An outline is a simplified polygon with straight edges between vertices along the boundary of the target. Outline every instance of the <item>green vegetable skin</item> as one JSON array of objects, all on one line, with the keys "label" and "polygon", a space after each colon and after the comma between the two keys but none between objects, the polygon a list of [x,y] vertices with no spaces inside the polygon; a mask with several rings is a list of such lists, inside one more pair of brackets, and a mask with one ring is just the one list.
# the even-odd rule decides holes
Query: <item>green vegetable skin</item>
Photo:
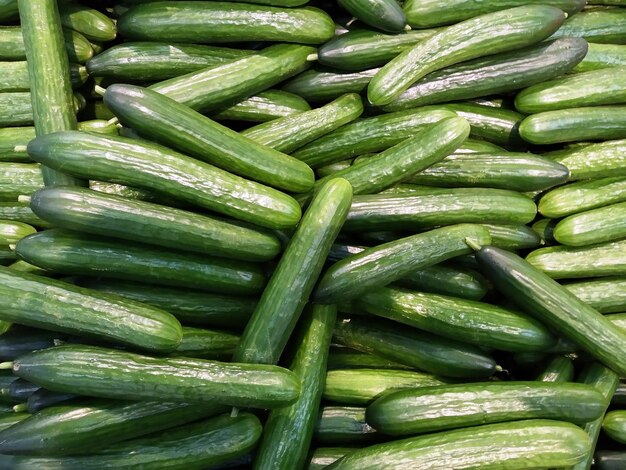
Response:
[{"label": "green vegetable skin", "polygon": [[[626,139],[621,140],[612,140],[588,145],[581,148],[574,148],[561,152],[557,152],[552,159],[568,167],[570,171],[570,180],[575,181],[589,179],[594,179],[621,176],[626,176]],[[603,191],[603,197],[607,197],[608,191]]]},{"label": "green vegetable skin", "polygon": [[325,445],[354,445],[361,446],[380,441],[381,437],[365,420],[365,408],[361,407],[333,406],[326,406],[321,409],[314,433],[314,442]]},{"label": "green vegetable skin", "polygon": [[539,212],[547,217],[562,217],[585,211],[594,209],[609,205],[626,201],[626,178],[622,177],[609,177],[570,184],[556,188],[543,195],[539,201],[538,208]]},{"label": "green vegetable skin", "polygon": [[626,44],[626,11],[621,8],[610,8],[604,9],[600,8],[595,10],[585,11],[568,18],[558,30],[553,34],[551,38],[570,37],[582,37],[592,43],[609,44]]},{"label": "green vegetable skin", "polygon": [[608,44],[598,44],[590,43],[589,45],[588,52],[584,59],[571,72],[578,73],[585,72],[609,67],[622,66],[626,65],[626,45]]},{"label": "green vegetable skin", "polygon": [[558,383],[569,382],[573,381],[575,371],[572,359],[566,356],[555,356],[543,366],[542,370],[536,377],[535,381]]},{"label": "green vegetable skin", "polygon": [[626,202],[624,202],[572,215],[560,221],[555,228],[554,232],[554,236],[557,241],[562,244],[572,246],[582,246],[612,241],[626,237]]},{"label": "green vegetable skin", "polygon": [[249,98],[219,112],[215,114],[210,114],[212,118],[218,120],[227,120],[253,122],[265,122],[303,112],[311,110],[311,106],[301,97],[292,93],[280,90],[274,90],[270,89]]},{"label": "green vegetable skin", "polygon": [[395,0],[338,0],[339,5],[360,20],[369,25],[375,28],[390,32],[400,32],[405,29],[407,23],[405,15],[401,8]]},{"label": "green vegetable skin", "polygon": [[615,441],[626,445],[626,411],[620,410],[615,410],[607,413],[602,424],[602,428],[605,434]]},{"label": "green vegetable skin", "polygon": [[569,282],[564,284],[567,289],[590,306],[602,313],[610,313],[626,311],[626,277],[607,277],[587,280],[583,280],[578,282]]},{"label": "green vegetable skin", "polygon": [[63,2],[59,7],[61,19],[63,26],[77,31],[85,36],[88,40],[96,42],[104,42],[113,40],[116,36],[116,29],[115,22],[106,15],[94,9],[72,2]]}]

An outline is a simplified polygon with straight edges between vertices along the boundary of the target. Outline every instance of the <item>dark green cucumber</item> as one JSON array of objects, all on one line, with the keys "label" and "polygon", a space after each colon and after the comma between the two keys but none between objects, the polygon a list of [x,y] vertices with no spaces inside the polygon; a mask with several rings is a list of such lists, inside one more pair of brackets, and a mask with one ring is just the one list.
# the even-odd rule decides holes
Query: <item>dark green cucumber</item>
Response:
[{"label": "dark green cucumber", "polygon": [[180,345],[169,356],[176,356],[213,359],[226,358],[232,356],[239,340],[239,336],[230,332],[217,330],[211,330],[193,327],[182,327],[183,336]]},{"label": "dark green cucumber", "polygon": [[626,45],[608,44],[598,44],[590,43],[589,45],[588,52],[584,59],[571,71],[574,73],[580,73],[609,67],[626,66]]},{"label": "dark green cucumber", "polygon": [[541,236],[531,228],[525,225],[505,225],[481,224],[488,229],[492,239],[492,245],[511,250],[519,250],[539,247],[542,243]]},{"label": "dark green cucumber", "polygon": [[531,143],[539,145],[592,140],[604,140],[626,138],[626,106],[595,106],[593,107],[580,107],[551,111],[547,111],[532,115],[523,120],[519,127],[519,132],[522,138]]},{"label": "dark green cucumber", "polygon": [[280,469],[291,470],[297,468],[303,468],[311,442],[317,418],[325,382],[326,366],[336,315],[336,306],[321,306],[317,305],[305,312],[302,319],[299,333],[294,339],[296,350],[289,368],[300,378],[301,394],[297,401],[292,405],[272,411],[265,425],[263,438],[258,448],[253,468],[260,469]]},{"label": "dark green cucumber", "polygon": [[559,243],[570,246],[584,246],[598,243],[602,243],[621,239],[626,237],[626,202],[622,202],[568,216],[557,224],[554,231],[554,237]]},{"label": "dark green cucumber", "polygon": [[365,445],[380,441],[381,437],[365,420],[365,407],[331,406],[324,406],[320,411],[314,434],[314,440],[318,443],[324,445]]},{"label": "dark green cucumber", "polygon": [[0,200],[5,201],[16,201],[19,195],[28,195],[41,188],[44,184],[40,165],[29,163],[22,163],[2,162],[0,165]]},{"label": "dark green cucumber", "polygon": [[312,450],[308,464],[307,470],[321,470],[327,467],[344,456],[354,451],[354,448],[342,447],[318,447]]},{"label": "dark green cucumber", "polygon": [[4,127],[23,126],[33,125],[33,111],[30,92],[7,92],[5,93],[0,93],[0,126]]},{"label": "dark green cucumber", "polygon": [[345,369],[371,369],[382,370],[411,370],[411,367],[371,354],[365,353],[341,346],[335,345],[330,352],[327,366],[328,370]]},{"label": "dark green cucumber", "polygon": [[64,27],[77,31],[91,41],[98,42],[104,42],[114,40],[117,32],[115,22],[107,16],[99,11],[71,1],[60,3],[59,7],[61,22]]},{"label": "dark green cucumber", "polygon": [[600,450],[593,454],[592,456],[594,464],[598,470],[619,470],[623,469],[626,464],[626,451],[620,451]]},{"label": "dark green cucumber", "polygon": [[553,232],[558,220],[546,218],[543,218],[532,224],[532,230],[538,234],[541,240],[541,244],[548,245],[552,245],[556,242],[553,236]]},{"label": "dark green cucumber", "polygon": [[582,60],[587,52],[587,42],[580,38],[565,38],[540,44],[512,52],[507,52],[484,58],[478,59],[431,73],[419,80],[383,109],[393,111],[431,104],[468,99],[512,91],[549,80],[569,71]]},{"label": "dark green cucumber", "polygon": [[13,413],[5,413],[0,416],[0,431],[1,431],[10,427],[29,417],[31,413],[21,412],[15,412]]},{"label": "dark green cucumber", "polygon": [[[66,345],[30,353],[22,356],[14,362],[13,370],[16,375],[55,391],[76,393],[82,395],[131,400],[153,400],[179,402],[192,402],[249,407],[271,408],[285,406],[294,402],[299,395],[300,387],[299,381],[293,373],[277,366],[228,363],[190,358],[159,358],[92,346]],[[159,374],[153,374],[158,368]]]},{"label": "dark green cucumber", "polygon": [[323,395],[326,400],[349,405],[367,405],[382,394],[399,389],[417,388],[444,385],[445,381],[433,375],[415,371],[381,369],[359,368],[360,369],[329,370],[326,376],[326,382]]},{"label": "dark green cucumber", "polygon": [[[624,381],[620,381],[615,392],[611,401],[611,405],[622,405],[626,404],[626,384]],[[610,317],[615,317],[611,315]]]},{"label": "dark green cucumber", "polygon": [[455,115],[451,112],[434,108],[417,109],[388,114],[362,119],[348,124],[312,142],[296,151],[293,155],[314,168],[369,153],[383,151],[412,137],[420,130]]},{"label": "dark green cucumber", "polygon": [[610,313],[626,311],[626,278],[609,278],[597,279],[568,283],[564,285],[568,290],[581,300],[595,309],[602,313]]},{"label": "dark green cucumber", "polygon": [[162,310],[130,300],[77,287],[67,283],[31,274],[19,272],[0,266],[1,290],[0,303],[1,319],[9,321],[17,321],[21,324],[56,331],[99,338],[129,345],[151,351],[166,352],[175,349],[180,342],[182,335],[180,324],[173,316]]},{"label": "dark green cucumber", "polygon": [[[25,46],[21,28],[17,26],[4,26],[0,28],[0,60],[26,60],[26,55]],[[63,32],[65,44],[65,49],[68,55],[70,61],[83,64],[93,56],[93,50],[91,45],[87,39],[79,33],[65,29]]]},{"label": "dark green cucumber", "polygon": [[350,310],[356,313],[364,312],[385,318],[435,334],[486,348],[517,352],[540,351],[547,349],[555,343],[555,339],[543,325],[535,320],[517,312],[493,305],[464,299],[393,288],[381,288],[363,294],[354,301]]},{"label": "dark green cucumber", "polygon": [[316,176],[320,178],[331,175],[339,171],[349,168],[352,164],[354,160],[348,159],[350,160],[344,160],[319,167],[315,170]]},{"label": "dark green cucumber", "polygon": [[0,376],[0,403],[5,404],[11,404],[16,402],[9,396],[9,388],[12,382],[18,380],[18,377],[14,375],[9,371],[3,370]]},{"label": "dark green cucumber", "polygon": [[252,261],[265,261],[274,258],[280,251],[280,242],[276,237],[269,233],[242,226],[209,216],[141,201],[97,192],[84,188],[59,187],[42,189],[31,196],[30,207],[38,216],[56,226],[71,230],[162,246],[177,250],[191,251],[207,255]]},{"label": "dark green cucumber", "polygon": [[43,349],[51,347],[55,344],[55,340],[61,340],[65,339],[65,335],[49,331],[13,326],[10,330],[0,335],[0,360],[5,361],[10,361],[23,354],[39,349]]},{"label": "dark green cucumber", "polygon": [[42,387],[22,379],[17,379],[9,385],[8,393],[11,398],[17,402],[25,402],[29,397],[33,393]]},{"label": "dark green cucumber", "polygon": [[291,238],[258,303],[244,331],[233,360],[241,362],[276,364],[318,279],[331,246],[337,236],[346,217],[352,200],[352,188],[347,181],[337,178],[327,182],[314,198],[304,215],[297,229]]},{"label": "dark green cucumber", "polygon": [[[156,191],[246,221],[273,228],[286,228],[295,226],[300,219],[301,209],[294,199],[276,190],[239,177],[156,144],[121,137],[105,136],[82,132],[62,132],[39,137],[29,143],[28,152],[33,159],[57,168],[61,167],[72,174],[98,180],[111,181]],[[158,168],[153,166],[159,161]]]},{"label": "dark green cucumber", "polygon": [[331,101],[346,93],[361,93],[366,89],[373,76],[380,70],[376,68],[358,72],[345,72],[339,73],[331,69],[314,69],[305,71],[286,83],[283,87],[283,90],[293,93],[302,97],[308,101],[315,102]]},{"label": "dark green cucumber", "polygon": [[236,132],[165,96],[148,89],[131,85],[116,84],[109,87],[104,96],[104,103],[113,111],[123,124],[134,129],[141,135],[235,174],[292,192],[304,192],[312,187],[314,180],[314,173],[306,164],[280,152],[259,144],[252,139],[244,137]]},{"label": "dark green cucumber", "polygon": [[78,398],[75,394],[53,392],[40,387],[39,389],[29,396],[26,403],[28,413],[35,413],[43,409],[47,408],[75,400]]},{"label": "dark green cucumber", "polygon": [[440,31],[412,48],[406,50],[386,64],[372,79],[368,87],[368,99],[372,104],[380,106],[388,104],[397,98],[415,82],[430,73],[455,64],[484,56],[523,48],[541,41],[556,31],[566,18],[564,12],[556,8],[545,5],[525,5],[517,7],[485,14],[467,20]]},{"label": "dark green cucumber", "polygon": [[483,140],[467,139],[464,143],[455,153],[489,153],[493,152],[495,153],[500,152],[505,150],[505,149],[495,144]]},{"label": "dark green cucumber", "polygon": [[0,22],[10,22],[19,19],[19,15],[18,11],[17,0],[0,0]]},{"label": "dark green cucumber", "polygon": [[622,410],[615,410],[606,414],[602,424],[602,429],[607,436],[608,436],[613,440],[622,444],[626,444],[626,411]]},{"label": "dark green cucumber", "polygon": [[264,274],[258,265],[242,261],[228,260],[179,251],[165,250],[147,245],[53,229],[25,237],[17,244],[16,251],[21,259],[42,268],[70,275],[90,275],[142,282],[150,282],[161,285],[197,289],[229,294],[252,294],[261,291],[265,284]]},{"label": "dark green cucumber", "polygon": [[230,107],[211,115],[212,118],[218,120],[256,122],[265,122],[280,118],[289,116],[306,111],[311,110],[311,106],[302,98],[295,94],[280,90],[274,90],[270,89],[259,93]]},{"label": "dark green cucumber", "polygon": [[573,382],[575,371],[572,359],[566,356],[555,356],[543,365],[539,374],[535,378],[536,381],[545,382],[561,383],[566,382]]},{"label": "dark green cucumber", "polygon": [[0,245],[12,245],[17,243],[22,238],[37,231],[30,225],[19,222],[0,220]]},{"label": "dark green cucumber", "polygon": [[429,186],[458,187],[481,187],[507,189],[520,192],[546,189],[553,186],[566,182],[569,176],[567,167],[543,157],[526,153],[501,152],[499,153],[483,153],[457,154],[451,155],[409,178],[408,182],[415,184]]},{"label": "dark green cucumber", "polygon": [[559,279],[626,275],[626,240],[622,241],[610,242],[588,246],[576,247],[560,246],[541,248],[532,252],[525,259],[536,268],[541,270],[554,279]]},{"label": "dark green cucumber", "polygon": [[626,374],[626,333],[618,328],[611,322],[544,273],[515,254],[493,247],[481,247],[476,253],[476,258],[483,271],[500,291],[530,315],[534,316],[551,328],[573,342],[581,348],[620,374]]},{"label": "dark green cucumber", "polygon": [[585,11],[568,18],[558,30],[553,34],[551,38],[570,37],[581,37],[592,43],[609,44],[626,44],[626,12],[621,8],[607,8],[605,9],[596,9],[589,11]]},{"label": "dark green cucumber", "polygon": [[575,181],[587,179],[595,179],[619,176],[626,176],[626,139],[596,143],[580,148],[575,148],[559,152],[555,152],[554,157],[547,155],[554,160],[568,167],[570,171],[570,180]]},{"label": "dark green cucumber", "polygon": [[395,33],[402,32],[408,24],[404,13],[402,9],[395,0],[338,0],[338,4],[359,20],[368,25],[380,30]]},{"label": "dark green cucumber", "polygon": [[26,468],[80,470],[98,470],[104,468],[126,469],[141,468],[179,470],[199,470],[207,468],[215,468],[247,454],[253,450],[262,432],[262,427],[257,417],[249,413],[243,413],[236,417],[232,417],[226,414],[149,436],[114,444],[90,455],[58,457],[14,456],[3,455],[0,459],[0,465],[9,468]]},{"label": "dark green cucumber", "polygon": [[496,363],[488,354],[476,347],[436,336],[390,321],[371,318],[352,317],[339,320],[335,328],[334,337],[337,342],[344,345],[364,352],[373,353],[380,356],[430,373],[447,377],[489,377],[496,369]]}]

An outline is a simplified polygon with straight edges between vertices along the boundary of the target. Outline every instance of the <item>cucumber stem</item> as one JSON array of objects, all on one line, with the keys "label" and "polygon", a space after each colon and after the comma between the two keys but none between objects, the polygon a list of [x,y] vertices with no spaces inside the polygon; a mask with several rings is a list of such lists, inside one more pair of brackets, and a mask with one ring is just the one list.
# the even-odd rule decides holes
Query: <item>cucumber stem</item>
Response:
[{"label": "cucumber stem", "polygon": [[476,242],[478,241],[469,238],[465,238],[465,241],[467,245],[475,251],[478,251],[483,247]]},{"label": "cucumber stem", "polygon": [[16,244],[9,244],[8,246],[11,251],[15,251],[16,247]]},{"label": "cucumber stem", "polygon": [[104,95],[107,90],[99,85],[95,85],[94,88],[94,92],[101,96],[105,96]]},{"label": "cucumber stem", "polygon": [[8,362],[4,362],[0,363],[0,370],[9,370],[13,368],[13,361],[6,361]]},{"label": "cucumber stem", "polygon": [[306,58],[306,59],[308,62],[317,61],[318,59],[318,54],[316,53],[312,53],[314,54],[309,54]]},{"label": "cucumber stem", "polygon": [[412,30],[411,26],[407,24],[406,26],[405,24],[404,30],[406,31],[410,31]]},{"label": "cucumber stem", "polygon": [[13,407],[13,411],[17,413],[27,411],[28,409],[28,407],[26,403],[21,403],[14,406]]},{"label": "cucumber stem", "polygon": [[32,199],[30,195],[19,195],[17,199],[18,201],[18,202],[30,204],[31,200]]},{"label": "cucumber stem", "polygon": [[236,418],[238,416],[239,408],[237,407],[233,407],[230,413],[230,417],[232,418]]},{"label": "cucumber stem", "polygon": [[13,150],[15,151],[13,152],[26,152],[27,150],[27,146],[25,145],[16,145]]},{"label": "cucumber stem", "polygon": [[120,125],[119,120],[117,117],[114,117],[112,118],[105,123],[108,125],[116,125],[117,127],[121,127],[121,123]]}]

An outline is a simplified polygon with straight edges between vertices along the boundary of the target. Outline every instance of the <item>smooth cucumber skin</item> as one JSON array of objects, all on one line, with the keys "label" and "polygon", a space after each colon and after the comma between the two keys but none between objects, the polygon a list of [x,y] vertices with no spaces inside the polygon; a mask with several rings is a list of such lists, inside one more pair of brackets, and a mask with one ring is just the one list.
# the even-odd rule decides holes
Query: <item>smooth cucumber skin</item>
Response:
[{"label": "smooth cucumber skin", "polygon": [[221,330],[210,330],[202,328],[182,326],[183,335],[180,345],[169,355],[196,358],[217,359],[230,357],[233,353],[239,341],[239,336],[230,332]]},{"label": "smooth cucumber skin", "polygon": [[380,30],[397,33],[403,31],[407,23],[405,15],[401,8],[395,0],[338,0],[339,5],[360,20],[369,25]]},{"label": "smooth cucumber skin", "polygon": [[580,347],[620,374],[626,374],[626,333],[620,330],[598,312],[583,302],[547,275],[517,255],[494,247],[483,247],[476,252],[476,259],[482,271],[494,284],[496,288],[529,314],[537,318],[555,331],[574,342]]},{"label": "smooth cucumber skin", "polygon": [[288,9],[229,2],[209,2],[185,1],[167,2],[163,1],[134,6],[119,18],[117,24],[120,34],[127,38],[135,40],[160,40],[199,43],[262,41],[293,42],[307,44],[321,44],[334,36],[334,21],[323,11],[313,8]]},{"label": "smooth cucumber skin", "polygon": [[[25,47],[21,28],[18,26],[4,26],[0,31],[0,59],[13,61],[26,59]],[[63,34],[65,42],[65,49],[70,61],[83,64],[93,56],[93,50],[91,45],[88,40],[78,32],[67,30],[63,30]]]},{"label": "smooth cucumber skin", "polygon": [[[136,187],[155,190],[163,194],[246,221],[271,228],[287,228],[295,226],[300,219],[301,209],[294,199],[274,189],[244,179],[156,144],[120,137],[99,135],[82,132],[61,132],[38,137],[29,143],[28,152],[33,159],[49,166],[63,169],[76,175],[98,180],[110,181]],[[155,172],[154,165],[157,160],[160,164]]]},{"label": "smooth cucumber skin", "polygon": [[590,43],[587,55],[585,57],[572,71],[574,73],[580,73],[609,67],[622,66],[626,66],[626,45],[610,44],[600,44]]},{"label": "smooth cucumber skin", "polygon": [[296,94],[311,102],[325,102],[330,101],[346,93],[361,93],[366,89],[372,77],[378,72],[378,68],[355,72],[345,72],[339,73],[331,69],[314,69],[303,72],[285,84],[282,89],[289,92]]},{"label": "smooth cucumber skin", "polygon": [[382,109],[389,111],[395,111],[420,106],[474,98],[482,96],[508,92],[546,81],[569,71],[584,58],[588,48],[587,42],[580,38],[562,38],[562,39],[536,45],[516,51],[501,53],[494,56],[478,59],[431,73],[416,82],[392,102]]},{"label": "smooth cucumber skin", "polygon": [[573,282],[569,282],[564,285],[568,290],[581,300],[595,309],[602,313],[612,313],[626,311],[626,277],[609,277]]},{"label": "smooth cucumber skin", "polygon": [[67,333],[101,338],[155,352],[168,352],[176,348],[181,341],[182,333],[180,323],[168,313],[162,310],[119,297],[100,293],[36,275],[23,273],[2,267],[0,269],[1,289],[1,318],[10,321],[18,320],[20,324]]},{"label": "smooth cucumber skin", "polygon": [[257,122],[261,123],[311,110],[311,106],[301,97],[295,94],[280,90],[274,90],[270,89],[259,93],[258,94],[238,103],[215,114],[211,114],[212,118],[217,120],[236,121]]},{"label": "smooth cucumber skin", "polygon": [[387,105],[403,93],[412,84],[427,74],[451,65],[483,56],[522,48],[541,41],[556,31],[565,19],[565,14],[559,9],[545,5],[526,5],[479,16],[454,25],[432,36],[416,46],[403,52],[383,67],[372,79],[368,87],[368,98],[371,103],[378,106]]},{"label": "smooth cucumber skin", "polygon": [[567,19],[559,29],[553,34],[551,38],[570,37],[582,37],[592,43],[607,44],[626,44],[626,12],[621,8],[608,8],[582,12]]},{"label": "smooth cucumber skin", "polygon": [[40,388],[29,396],[26,403],[28,412],[31,413],[35,413],[43,409],[73,401],[78,398],[76,395],[68,393],[62,393],[49,391],[44,388]]},{"label": "smooth cucumber skin", "polygon": [[568,167],[570,171],[570,180],[574,181],[621,176],[626,176],[626,139],[601,142],[593,144],[580,148],[574,148],[555,155],[554,160]]},{"label": "smooth cucumber skin", "polygon": [[615,410],[606,414],[602,424],[602,429],[606,435],[607,435],[612,439],[622,444],[626,444],[626,411],[620,410]]},{"label": "smooth cucumber skin", "polygon": [[44,185],[41,168],[40,165],[29,163],[0,162],[0,200],[5,201],[16,201],[19,195],[29,195]]},{"label": "smooth cucumber skin", "polygon": [[544,382],[556,383],[573,382],[574,378],[575,371],[572,359],[566,356],[555,356],[547,362],[542,368],[539,374],[535,377],[535,381]]},{"label": "smooth cucumber skin", "polygon": [[562,217],[583,212],[626,201],[626,177],[610,177],[587,181],[583,181],[566,185],[553,189],[541,197],[538,204],[538,211],[546,217]]},{"label": "smooth cucumber skin", "polygon": [[[236,406],[270,408],[283,406],[293,403],[300,394],[299,380],[291,371],[276,366],[227,363],[200,359],[152,357],[93,346],[68,345],[33,352],[22,356],[14,364],[13,371],[17,375],[54,391],[77,393],[81,395],[132,400],[150,400],[220,404]],[[159,373],[153,374],[157,368]]]},{"label": "smooth cucumber skin", "polygon": [[16,248],[16,252],[21,259],[42,268],[70,275],[90,275],[115,278],[141,282],[151,282],[163,285],[242,295],[258,293],[265,286],[265,278],[260,266],[247,262],[209,257],[181,251],[167,251],[157,247],[56,229],[52,229],[28,236],[20,241]]},{"label": "smooth cucumber skin", "polygon": [[626,138],[626,106],[592,106],[590,107],[580,107],[551,111],[547,111],[532,115],[524,119],[519,127],[519,132],[522,138],[531,143],[539,145],[592,140],[605,140]]},{"label": "smooth cucumber skin", "polygon": [[560,221],[556,226],[554,232],[554,237],[559,243],[570,246],[584,246],[598,243],[602,243],[626,238],[626,202],[623,202],[572,215]]},{"label": "smooth cucumber skin", "polygon": [[117,31],[116,30],[115,22],[105,15],[97,10],[71,2],[65,2],[59,6],[59,10],[63,26],[77,31],[85,36],[88,40],[96,42],[105,42],[115,39]]},{"label": "smooth cucumber skin", "polygon": [[0,244],[5,245],[9,245],[17,243],[22,238],[36,232],[35,228],[27,224],[19,222],[0,220]]},{"label": "smooth cucumber skin", "polygon": [[375,369],[378,371],[391,369],[396,371],[401,370],[413,370],[408,366],[371,354],[358,351],[348,348],[335,346],[334,348],[331,348],[327,366],[328,370],[343,369]]},{"label": "smooth cucumber skin", "polygon": [[507,225],[483,224],[489,231],[492,238],[492,245],[511,250],[519,250],[539,247],[542,243],[541,237],[532,228],[525,225]]},{"label": "smooth cucumber skin", "polygon": [[308,465],[307,470],[322,470],[349,453],[354,452],[355,448],[341,447],[318,447],[314,449],[313,448]]},{"label": "smooth cucumber skin", "polygon": [[13,413],[4,413],[0,418],[0,431],[4,430],[25,419],[29,417],[31,413],[21,412],[15,412]]}]

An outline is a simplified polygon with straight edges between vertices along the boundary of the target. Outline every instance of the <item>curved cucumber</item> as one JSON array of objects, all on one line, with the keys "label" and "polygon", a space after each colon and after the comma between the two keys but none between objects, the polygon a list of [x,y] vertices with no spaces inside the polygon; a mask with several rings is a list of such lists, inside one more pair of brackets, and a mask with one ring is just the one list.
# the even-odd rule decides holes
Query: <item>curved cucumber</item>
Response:
[{"label": "curved cucumber", "polygon": [[[570,171],[570,180],[574,181],[588,179],[594,179],[618,176],[626,176],[626,139],[596,143],[580,148],[575,148],[561,152],[556,153],[552,159],[568,167]],[[603,108],[597,110],[601,113]]]},{"label": "curved cucumber", "polygon": [[217,120],[227,120],[253,122],[265,122],[311,110],[311,106],[301,97],[295,94],[280,90],[275,90],[269,89],[249,98],[210,116]]},{"label": "curved cucumber", "polygon": [[567,19],[563,24],[552,36],[552,38],[569,37],[582,37],[592,43],[609,44],[626,44],[626,12],[621,8],[601,8],[579,13]]},{"label": "curved cucumber", "polygon": [[77,396],[73,394],[54,392],[47,390],[44,388],[40,388],[29,396],[26,405],[29,413],[35,413],[43,409],[47,408],[75,400]]},{"label": "curved cucumber", "polygon": [[538,208],[539,212],[547,217],[562,217],[595,209],[626,201],[626,177],[611,177],[579,182],[566,185],[556,188],[543,195],[539,201]]},{"label": "curved cucumber", "polygon": [[17,3],[17,0],[2,0],[0,3],[0,22],[10,22],[19,19],[19,15]]},{"label": "curved cucumber", "polygon": [[395,33],[403,31],[407,23],[405,15],[402,9],[395,0],[338,0],[339,5],[351,14],[368,25],[381,30]]},{"label": "curved cucumber", "polygon": [[626,238],[626,202],[622,202],[568,216],[557,224],[554,231],[554,237],[559,243],[570,246],[584,246],[598,243],[602,243]]},{"label": "curved cucumber", "polygon": [[293,79],[289,81],[283,86],[283,90],[293,93],[302,97],[308,101],[315,102],[331,101],[346,93],[361,93],[366,89],[372,77],[380,70],[376,68],[358,72],[345,72],[339,73],[333,70],[319,69],[308,70],[300,74]]},{"label": "curved cucumber", "polygon": [[210,330],[192,327],[182,327],[183,336],[181,342],[177,348],[169,356],[178,356],[196,358],[216,359],[230,357],[233,353],[239,341],[239,336],[226,331]]},{"label": "curved cucumber", "polygon": [[571,71],[575,73],[580,73],[609,67],[626,66],[626,45],[610,44],[601,44],[589,43],[588,52],[584,59]]},{"label": "curved cucumber", "polygon": [[12,413],[6,412],[8,413],[3,413],[0,417],[0,431],[1,431],[10,427],[29,417],[31,414],[24,412],[16,412]]},{"label": "curved cucumber", "polygon": [[626,311],[626,276],[619,278],[607,278],[586,280],[564,284],[564,287],[585,303],[602,313],[610,313]]}]

